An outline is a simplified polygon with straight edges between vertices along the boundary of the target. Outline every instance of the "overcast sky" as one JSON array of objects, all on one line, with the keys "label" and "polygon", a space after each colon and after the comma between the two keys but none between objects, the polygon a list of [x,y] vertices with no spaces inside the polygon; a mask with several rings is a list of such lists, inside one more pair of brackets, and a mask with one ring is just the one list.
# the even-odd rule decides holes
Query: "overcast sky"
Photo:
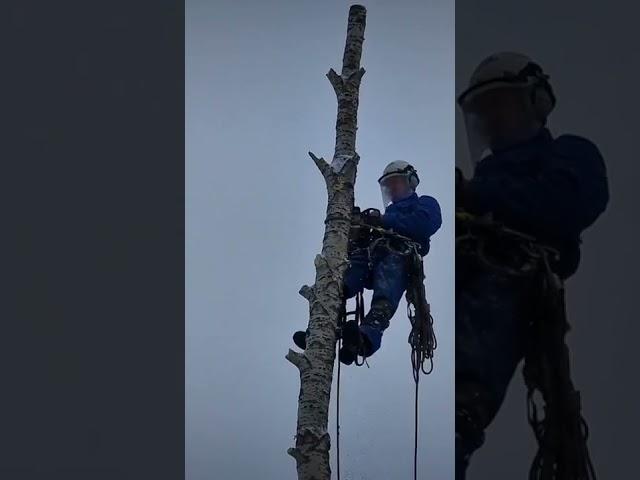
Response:
[{"label": "overcast sky", "polygon": [[[297,294],[300,285],[314,281],[313,257],[321,250],[326,199],[324,183],[306,151],[331,159],[334,150],[336,97],[325,75],[329,68],[340,69],[345,39],[349,1],[234,1],[188,0],[186,16],[186,301],[186,468],[188,480],[295,478],[295,462],[285,452],[294,442],[299,381],[297,370],[284,359],[293,331],[307,327],[308,303]],[[453,302],[453,285],[454,41],[454,2],[438,1],[369,2],[362,64],[367,70],[361,86],[357,147],[361,158],[356,187],[356,202],[362,207],[382,207],[377,178],[387,163],[398,158],[412,162],[421,176],[420,192],[438,198],[445,218],[443,228],[432,238],[432,248],[426,262],[428,298],[432,306],[438,340],[435,372],[421,382],[420,472],[434,479],[453,478]],[[413,435],[413,387],[407,338],[409,331],[404,299],[369,368],[343,368],[341,415],[341,452],[343,479],[409,478],[412,473]],[[332,403],[330,433],[335,438]]]}]

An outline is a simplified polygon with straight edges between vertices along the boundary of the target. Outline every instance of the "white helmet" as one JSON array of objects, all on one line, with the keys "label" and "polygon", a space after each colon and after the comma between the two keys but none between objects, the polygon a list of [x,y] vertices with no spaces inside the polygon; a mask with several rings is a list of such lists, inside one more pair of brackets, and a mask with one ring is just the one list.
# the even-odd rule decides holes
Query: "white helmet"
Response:
[{"label": "white helmet", "polygon": [[[405,161],[399,160],[390,163],[386,166],[381,177],[378,179],[381,189],[383,200],[383,204],[385,208],[392,202],[405,197],[414,192],[419,183],[419,178],[415,169],[412,165]],[[390,178],[403,178],[406,182],[403,191],[399,192],[397,186],[391,186]]]},{"label": "white helmet", "polygon": [[483,60],[475,69],[469,82],[469,86],[458,96],[457,103],[463,109],[472,158],[477,162],[489,149],[486,135],[476,123],[480,120],[476,112],[469,112],[472,101],[484,93],[492,90],[508,88],[520,89],[530,98],[532,110],[531,116],[538,122],[544,125],[548,116],[554,108],[556,101],[552,88],[548,81],[548,76],[543,71],[541,67],[525,55],[513,52],[500,52],[492,55]]}]

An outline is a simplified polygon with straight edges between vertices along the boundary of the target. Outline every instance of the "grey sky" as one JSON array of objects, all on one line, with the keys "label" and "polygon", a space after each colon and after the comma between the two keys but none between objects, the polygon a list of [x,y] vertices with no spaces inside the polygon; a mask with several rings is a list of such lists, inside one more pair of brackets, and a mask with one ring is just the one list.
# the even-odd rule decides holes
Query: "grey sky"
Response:
[{"label": "grey sky", "polygon": [[[313,257],[320,251],[326,202],[325,186],[306,151],[330,158],[334,147],[336,99],[325,73],[341,66],[349,2],[282,1],[252,2],[188,0],[186,15],[186,310],[186,468],[188,480],[270,478],[295,478],[294,461],[284,453],[294,440],[299,380],[297,370],[284,359],[294,329],[304,329],[308,318],[307,302],[296,293],[302,284],[314,282]],[[453,478],[453,246],[454,70],[454,2],[442,0],[427,2],[363,2],[368,9],[362,65],[368,70],[362,82],[357,149],[361,157],[355,199],[361,207],[382,207],[377,178],[387,162],[400,158],[414,163],[421,177],[419,192],[436,196],[443,210],[444,225],[434,238],[426,264],[428,297],[432,306],[439,343],[434,374],[421,381],[420,472],[434,479]],[[343,479],[409,478],[412,471],[413,423],[413,386],[407,340],[408,326],[404,299],[370,367],[343,369],[341,442]],[[330,428],[334,437],[333,403]]]},{"label": "grey sky", "polygon": [[[507,50],[520,51],[534,57],[550,75],[558,100],[556,111],[551,115],[550,128],[556,134],[571,133],[588,137],[598,145],[607,163],[611,196],[608,211],[583,235],[582,260],[578,273],[566,283],[569,320],[574,327],[567,337],[573,354],[574,382],[582,393],[583,409],[591,429],[590,447],[599,478],[624,478],[636,468],[636,438],[640,417],[637,407],[637,350],[633,344],[640,333],[637,318],[637,287],[631,278],[639,270],[637,250],[637,193],[638,177],[637,146],[637,102],[638,62],[635,18],[620,0],[609,2],[536,2],[535,8],[508,0],[493,0],[489,9],[484,2],[457,0],[456,5],[456,82],[458,92],[462,89],[475,65],[491,52]],[[474,456],[468,479],[501,478],[526,478],[536,443],[526,421],[524,385],[518,368],[502,410],[488,431],[485,447]],[[459,114],[456,118],[456,160],[469,171],[462,118]]]}]

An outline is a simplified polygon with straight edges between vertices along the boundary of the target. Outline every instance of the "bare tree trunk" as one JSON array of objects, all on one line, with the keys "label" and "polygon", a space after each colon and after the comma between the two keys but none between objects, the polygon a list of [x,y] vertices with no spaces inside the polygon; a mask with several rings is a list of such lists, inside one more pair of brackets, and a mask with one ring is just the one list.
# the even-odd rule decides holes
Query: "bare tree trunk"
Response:
[{"label": "bare tree trunk", "polygon": [[288,453],[295,458],[299,480],[330,480],[331,472],[329,459],[330,437],[327,429],[336,340],[336,329],[343,298],[342,282],[347,263],[347,249],[352,210],[354,205],[354,187],[359,156],[355,152],[359,87],[364,71],[360,64],[366,19],[366,9],[359,5],[352,5],[349,11],[347,35],[341,76],[332,69],[327,74],[337,96],[338,104],[335,153],[331,164],[308,152],[325,179],[328,195],[328,202],[322,253],[315,258],[316,277],[314,286],[303,286],[299,293],[309,301],[310,318],[308,327],[307,348],[303,354],[290,350],[285,357],[299,369],[301,384],[299,396],[296,442],[295,448],[288,449]]}]

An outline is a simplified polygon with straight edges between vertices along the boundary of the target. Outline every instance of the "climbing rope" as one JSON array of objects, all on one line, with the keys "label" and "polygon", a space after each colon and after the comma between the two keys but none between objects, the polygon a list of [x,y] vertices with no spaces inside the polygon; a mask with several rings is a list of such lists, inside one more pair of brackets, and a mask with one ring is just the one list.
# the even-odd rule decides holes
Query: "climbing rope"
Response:
[{"label": "climbing rope", "polygon": [[[340,379],[341,371],[340,362],[338,359],[337,374],[337,380],[336,403],[336,453],[337,479],[340,480],[341,476],[340,475],[340,426],[339,422],[340,414]],[[338,351],[336,353],[336,357],[338,356],[339,350],[342,346],[342,338],[340,337],[337,343],[338,347]]]},{"label": "climbing rope", "polygon": [[[361,289],[355,296],[356,304],[354,311],[346,311],[346,300],[343,304],[338,320],[338,336],[336,356],[337,362],[336,408],[336,461],[337,479],[340,480],[340,420],[340,397],[341,363],[338,358],[340,349],[342,346],[342,329],[349,315],[353,315],[359,325],[364,316],[364,301],[363,292]],[[356,365],[363,365],[356,360]]]},{"label": "climbing rope", "polygon": [[[569,351],[564,339],[569,327],[566,317],[564,297],[564,289],[560,280],[550,268],[547,252],[542,248],[539,253],[541,262],[540,281],[542,286],[539,301],[540,309],[531,327],[531,336],[525,359],[523,374],[527,388],[527,416],[539,446],[530,469],[529,480],[596,480],[595,470],[587,447],[588,427],[581,413],[580,394],[573,386],[570,373]],[[539,416],[535,398],[536,392],[540,393],[544,401],[544,418]]]},{"label": "climbing rope", "polygon": [[[433,318],[430,312],[430,307],[426,300],[424,284],[424,272],[422,258],[418,252],[417,244],[411,244],[412,254],[408,257],[409,265],[409,284],[406,295],[407,303],[407,312],[411,325],[411,330],[408,341],[411,346],[411,357],[412,371],[415,384],[414,425],[414,480],[417,480],[418,434],[419,392],[419,383],[420,373],[428,374],[433,371],[433,353],[437,346],[437,342],[433,328]],[[429,367],[426,371],[424,367],[427,360],[429,361]]]}]

